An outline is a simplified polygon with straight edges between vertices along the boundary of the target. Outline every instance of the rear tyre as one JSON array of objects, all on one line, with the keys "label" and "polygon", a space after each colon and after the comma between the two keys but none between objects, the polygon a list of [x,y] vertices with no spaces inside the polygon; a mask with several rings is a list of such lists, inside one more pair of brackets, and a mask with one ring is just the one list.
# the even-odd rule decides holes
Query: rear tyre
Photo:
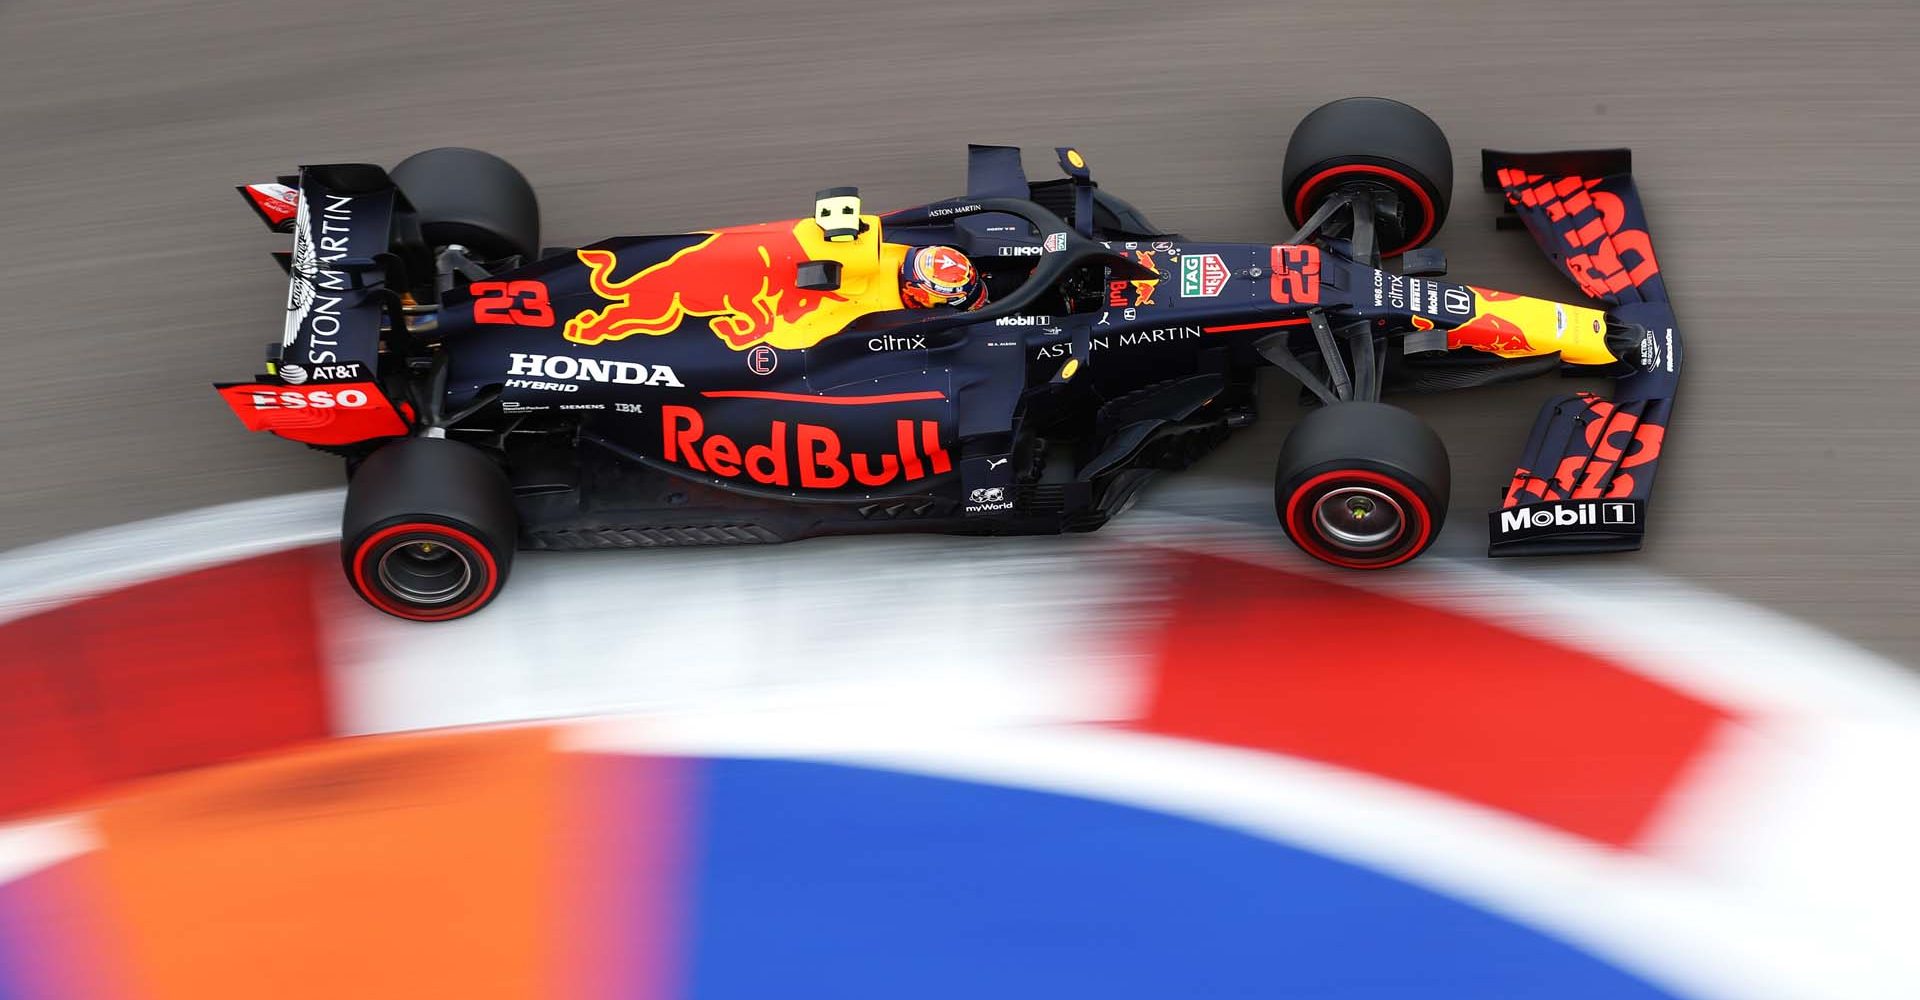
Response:
[{"label": "rear tyre", "polygon": [[1412,560],[1432,544],[1445,518],[1450,488],[1450,463],[1442,441],[1421,419],[1402,409],[1374,402],[1341,402],[1310,411],[1288,437],[1280,453],[1276,475],[1276,511],[1287,535],[1306,553],[1328,564],[1355,569],[1383,569]]},{"label": "rear tyre", "polygon": [[349,484],[342,528],[342,560],[348,582],[359,596],[380,611],[412,621],[446,621],[472,614],[492,600],[507,578],[514,552],[517,524],[507,477],[486,454],[471,446],[446,439],[411,438],[379,448],[360,464]]},{"label": "rear tyre", "polygon": [[1295,129],[1289,141],[1283,165],[1283,192],[1289,219],[1297,227],[1310,218],[1326,198],[1347,187],[1392,191],[1403,207],[1401,220],[1378,219],[1377,234],[1383,256],[1394,256],[1427,243],[1447,217],[1453,180],[1453,163],[1450,145],[1438,125],[1421,111],[1403,103],[1384,98],[1360,97],[1335,100],[1310,112]]},{"label": "rear tyre", "polygon": [[530,182],[506,160],[484,151],[457,147],[441,147],[414,154],[396,165],[389,175],[418,213],[424,240],[430,246],[462,245],[482,259],[498,259],[517,255],[528,261],[536,259],[541,246],[538,202]]}]

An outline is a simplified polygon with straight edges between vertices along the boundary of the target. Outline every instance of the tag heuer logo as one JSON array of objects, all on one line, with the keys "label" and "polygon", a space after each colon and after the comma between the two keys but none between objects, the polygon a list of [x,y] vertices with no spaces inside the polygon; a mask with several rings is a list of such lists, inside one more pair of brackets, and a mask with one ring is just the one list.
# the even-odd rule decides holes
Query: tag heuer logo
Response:
[{"label": "tag heuer logo", "polygon": [[1206,253],[1202,254],[1189,254],[1181,257],[1181,296],[1186,297],[1212,297],[1218,295],[1227,282],[1229,275],[1228,269],[1218,254]]}]

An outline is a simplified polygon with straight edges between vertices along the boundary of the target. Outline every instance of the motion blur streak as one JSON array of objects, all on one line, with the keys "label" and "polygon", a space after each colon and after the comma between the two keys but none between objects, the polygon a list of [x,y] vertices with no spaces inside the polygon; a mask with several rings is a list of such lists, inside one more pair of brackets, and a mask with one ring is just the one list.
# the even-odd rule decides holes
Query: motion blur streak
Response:
[{"label": "motion blur streak", "polygon": [[[1587,837],[1624,847],[1634,845],[1728,712],[1574,649],[1418,605],[1400,606],[1393,628],[1378,628],[1379,605],[1368,593],[1311,577],[1279,573],[1233,559],[1194,557],[1177,560],[1167,606],[1175,610],[1155,647],[1162,667],[1147,712],[1136,724],[1145,730],[1320,759],[1493,805]],[[1291,618],[1314,622],[1315,628],[1287,639],[1286,663],[1276,663],[1272,636],[1242,627],[1247,622],[1280,622]],[[1351,645],[1365,634],[1364,677],[1357,677]],[[1436,647],[1435,636],[1474,654]],[[1444,685],[1431,681],[1436,669],[1447,673]]]},{"label": "motion blur streak", "polygon": [[[1663,481],[1657,544],[1623,562],[1485,566],[1481,522],[1457,515],[1427,565],[1395,579],[1327,582],[1274,545],[1265,485],[1297,391],[1266,392],[1267,420],[1091,539],[821,541],[782,550],[526,557],[512,597],[473,622],[422,630],[379,618],[338,589],[335,491],[0,555],[0,996],[758,996],[834,972],[843,997],[1218,994],[1905,999],[1920,980],[1916,682],[1906,667],[1697,587],[1735,593],[1916,663],[1914,469],[1920,467],[1920,351],[1912,334],[1913,163],[1920,158],[1920,7],[1906,0],[1800,4],[1700,2],[1270,4],[775,4],[465,3],[453,12],[359,0],[293,5],[17,0],[0,7],[0,323],[7,354],[0,545],[339,482],[338,464],[243,434],[204,386],[279,328],[285,281],[228,190],[307,160],[396,161],[436,144],[495,149],[532,175],[554,245],[793,217],[822,186],[857,183],[870,204],[912,204],[959,190],[954,154],[967,141],[1084,148],[1108,187],[1173,229],[1255,241],[1286,236],[1276,179],[1286,121],[1355,90],[1414,100],[1451,133],[1463,182],[1441,245],[1458,273],[1533,295],[1569,287],[1519,236],[1491,231],[1496,201],[1471,190],[1478,149],[1632,145],[1697,361]],[[1453,451],[1456,513],[1488,506],[1548,383],[1412,401]],[[420,735],[387,733],[605,713],[619,719]],[[1302,602],[1322,631],[1291,640]]]},{"label": "motion blur streak", "polygon": [[[451,144],[493,149],[525,168],[542,194],[548,243],[579,246],[617,232],[673,232],[796,216],[822,186],[858,183],[870,205],[910,205],[959,190],[955,153],[968,141],[1082,148],[1108,187],[1174,230],[1253,240],[1286,236],[1276,176],[1288,121],[1330,98],[1361,91],[1413,100],[1449,131],[1457,155],[1458,201],[1439,239],[1455,270],[1492,286],[1555,298],[1570,287],[1519,235],[1491,230],[1496,200],[1475,190],[1479,149],[1632,145],[1698,362],[1687,378],[1688,432],[1669,442],[1658,535],[1633,563],[1763,602],[1913,663],[1920,660],[1920,622],[1906,598],[1920,554],[1907,503],[1920,462],[1920,347],[1911,335],[1910,252],[1920,210],[1909,189],[1920,150],[1920,6],[1904,0],[1810,4],[1648,0],[1553,5],[1386,0],[1358,7],[1237,0],[1203,5],[982,0],[954,7],[862,0],[824,5],[464,2],[455,14],[360,0],[237,7],[180,0],[17,0],[0,6],[0,179],[0,318],[12,380],[1,400],[0,546],[232,499],[338,484],[336,464],[240,433],[204,387],[279,327],[285,282],[229,188],[317,160],[358,158],[390,165],[420,148]],[[1412,401],[1437,426],[1455,457],[1456,512],[1487,507],[1549,382]],[[1201,471],[1265,481],[1296,394],[1285,386],[1266,400],[1267,421],[1207,460]],[[1463,516],[1440,539],[1441,553],[1483,545],[1484,525]],[[953,113],[931,114],[913,94],[961,95]]]},{"label": "motion blur streak", "polygon": [[[0,814],[40,807],[135,779],[230,759],[329,734],[329,714],[311,590],[319,555],[298,548],[127,586],[89,603],[55,607],[1,624],[0,681],[10,722],[0,730],[0,752],[33,765],[7,768],[0,777]],[[261,621],[273,623],[270,637],[247,638]]]},{"label": "motion blur streak", "polygon": [[[449,953],[481,953],[452,978],[491,976],[495,995],[747,996],[783,971],[809,982],[838,969],[849,996],[1007,993],[1017,975],[1098,981],[1109,996],[1146,996],[1201,948],[1222,994],[1273,985],[1273,950],[1286,944],[1292,984],[1319,995],[1392,993],[1369,969],[1415,969],[1425,995],[1487,995],[1891,998],[1919,971],[1902,936],[1920,891],[1904,858],[1920,818],[1894,788],[1920,759],[1920,684],[1894,666],[1761,612],[1624,570],[1574,575],[1573,587],[1447,560],[1357,589],[1301,565],[1264,524],[1265,493],[1196,484],[1162,499],[1214,517],[1145,510],[1093,537],[1031,540],[865,539],[743,551],[650,553],[645,574],[628,557],[530,556],[502,612],[431,631],[383,618],[334,587],[311,590],[314,635],[263,634],[261,650],[304,644],[323,662],[329,734],[369,733],[619,711],[624,717],[582,724],[356,740],[180,774],[57,805],[75,810],[72,824],[0,827],[0,917],[0,983],[20,996],[75,994],[31,984],[115,975],[178,995],[258,994],[257,977],[359,948],[389,974],[357,995],[417,989]],[[89,537],[0,562],[0,646],[59,612],[74,643],[122,615],[164,565],[196,578],[271,578],[275,556],[194,569],[171,550],[198,544],[192,524],[224,525],[230,549],[323,536],[332,512],[299,497]],[[4,731],[11,759],[38,760],[48,741],[81,732],[110,749],[114,730],[15,701]],[[57,571],[58,550],[114,590],[47,610],[43,589],[8,584],[24,565]],[[211,596],[181,606],[170,626],[242,635],[259,616]],[[154,706],[177,704],[226,668],[184,661],[139,681]],[[1322,636],[1227,626],[1276,620],[1290,608],[1323,625]],[[1338,655],[1337,635],[1365,628],[1373,656]],[[183,767],[222,745],[199,740],[160,758]],[[436,920],[402,956],[387,940],[418,920]],[[1106,944],[1143,939],[1163,946],[1109,954]],[[334,580],[330,559],[311,559],[313,580]],[[347,973],[328,966],[311,978],[337,988]],[[238,946],[242,957],[190,962]],[[106,673],[109,699],[128,675]]]},{"label": "motion blur streak", "polygon": [[99,813],[109,908],[120,915],[143,995],[184,1000],[220,996],[340,997],[369,995],[534,996],[547,992],[545,935],[555,929],[555,861],[567,855],[552,842],[560,819],[553,759],[540,752],[548,736],[536,728],[389,742],[348,742],[158,783],[146,795],[112,802]]}]

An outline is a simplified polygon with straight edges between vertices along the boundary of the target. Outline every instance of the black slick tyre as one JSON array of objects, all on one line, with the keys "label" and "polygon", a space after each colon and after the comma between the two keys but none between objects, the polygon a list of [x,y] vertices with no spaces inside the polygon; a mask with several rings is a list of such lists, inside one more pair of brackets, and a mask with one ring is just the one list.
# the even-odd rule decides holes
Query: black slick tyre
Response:
[{"label": "black slick tyre", "polygon": [[342,527],[342,566],[354,592],[376,609],[403,619],[426,622],[454,620],[475,613],[494,598],[507,579],[515,549],[517,522],[507,477],[484,452],[469,445],[444,439],[410,438],[377,449],[360,464],[349,483]]},{"label": "black slick tyre", "polygon": [[1394,256],[1427,243],[1437,232],[1447,216],[1454,179],[1451,146],[1436,122],[1414,107],[1386,98],[1358,97],[1333,101],[1310,112],[1296,127],[1288,143],[1283,166],[1283,193],[1289,219],[1296,227],[1304,223],[1330,194],[1351,186],[1391,190],[1399,198],[1403,215],[1398,222],[1381,219],[1378,231],[1382,256]]},{"label": "black slick tyre", "polygon": [[1375,402],[1341,402],[1310,411],[1291,432],[1281,450],[1276,469],[1276,512],[1288,537],[1306,553],[1328,564],[1355,569],[1382,569],[1403,564],[1429,548],[1445,519],[1450,487],[1450,462],[1441,440],[1422,420],[1404,409]]},{"label": "black slick tyre", "polygon": [[431,246],[462,245],[482,259],[499,259],[517,255],[531,262],[540,251],[540,222],[537,198],[528,180],[506,160],[484,151],[457,147],[441,147],[413,154],[394,167],[388,174],[418,214],[424,241]]}]

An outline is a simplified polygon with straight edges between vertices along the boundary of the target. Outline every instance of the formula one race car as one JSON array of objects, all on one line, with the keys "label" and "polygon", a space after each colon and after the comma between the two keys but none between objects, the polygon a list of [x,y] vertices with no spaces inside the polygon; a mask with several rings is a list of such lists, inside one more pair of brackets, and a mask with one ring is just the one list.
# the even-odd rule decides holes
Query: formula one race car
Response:
[{"label": "formula one race car", "polygon": [[1453,162],[1445,136],[1425,114],[1395,101],[1356,97],[1317,108],[1292,133],[1281,180],[1293,233],[1281,244],[1209,244],[1162,231],[1094,183],[1078,151],[1058,149],[1064,179],[1030,182],[1015,147],[970,146],[966,196],[882,215],[863,214],[854,188],[821,191],[809,218],[661,236],[617,237],[579,248],[542,248],[535,195],[522,175],[496,156],[462,148],[429,149],[394,167],[334,163],[239,190],[272,230],[293,233],[287,318],[261,377],[217,389],[246,425],[345,456],[350,477],[343,527],[343,564],[354,589],[379,610],[418,621],[457,619],[487,604],[505,580],[515,550],[758,543],[866,532],[1047,533],[1096,529],[1157,471],[1184,468],[1254,419],[1254,370],[1271,363],[1299,382],[1311,408],[1277,456],[1276,507],[1284,532],[1308,554],[1337,566],[1375,570],[1408,562],[1434,541],[1450,500],[1449,459],[1438,437],[1410,412],[1378,402],[1383,394],[1465,388],[1565,371],[1616,377],[1616,395],[1566,394],[1545,406],[1490,525],[1493,554],[1637,549],[1677,377],[1681,346],[1624,150],[1484,155],[1483,180],[1583,290],[1609,308],[1549,301],[1442,280],[1444,256],[1424,247],[1448,214]]}]

